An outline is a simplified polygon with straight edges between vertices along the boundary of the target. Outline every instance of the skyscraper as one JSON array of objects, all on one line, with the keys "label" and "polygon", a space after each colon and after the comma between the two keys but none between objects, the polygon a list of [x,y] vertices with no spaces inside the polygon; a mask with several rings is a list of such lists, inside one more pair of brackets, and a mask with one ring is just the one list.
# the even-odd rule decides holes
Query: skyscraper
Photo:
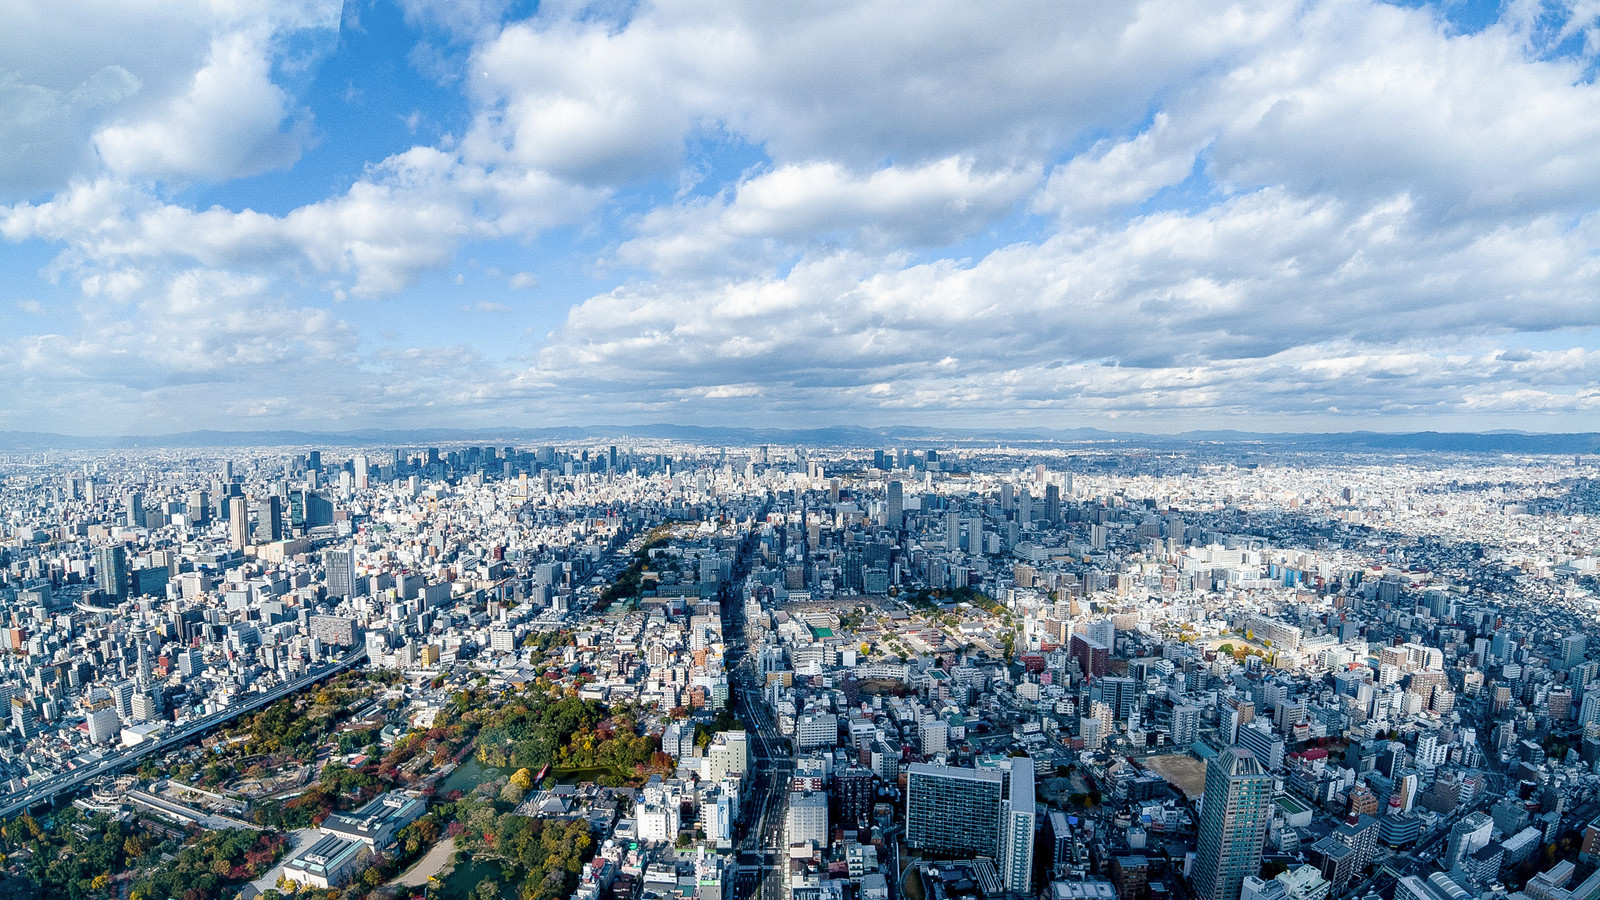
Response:
[{"label": "skyscraper", "polygon": [[280,498],[276,496],[268,496],[257,501],[255,505],[256,524],[251,534],[252,540],[259,544],[272,543],[283,539],[283,528],[282,505]]},{"label": "skyscraper", "polygon": [[1028,757],[1015,757],[1010,760],[1011,768],[1008,781],[1008,796],[1003,805],[1004,816],[1000,865],[1002,877],[1007,891],[1019,895],[1031,895],[1036,810],[1034,780],[1034,761]]},{"label": "skyscraper", "polygon": [[358,593],[356,586],[355,552],[353,546],[344,548],[326,551],[323,556],[326,575],[326,588],[329,596],[340,598],[354,596]]},{"label": "skyscraper", "polygon": [[230,544],[235,549],[242,549],[249,544],[248,514],[246,500],[241,496],[233,496],[228,498],[227,504],[229,524]]},{"label": "skyscraper", "polygon": [[897,531],[903,526],[904,510],[903,483],[897,480],[889,483],[887,493],[887,527]]},{"label": "skyscraper", "polygon": [[126,552],[121,545],[97,548],[95,558],[95,574],[97,587],[109,597],[118,599],[128,594],[128,570]]},{"label": "skyscraper", "polygon": [[1245,876],[1258,874],[1269,817],[1268,810],[1273,790],[1272,778],[1252,754],[1238,747],[1228,747],[1208,762],[1202,814],[1192,888],[1198,900],[1238,900]]}]

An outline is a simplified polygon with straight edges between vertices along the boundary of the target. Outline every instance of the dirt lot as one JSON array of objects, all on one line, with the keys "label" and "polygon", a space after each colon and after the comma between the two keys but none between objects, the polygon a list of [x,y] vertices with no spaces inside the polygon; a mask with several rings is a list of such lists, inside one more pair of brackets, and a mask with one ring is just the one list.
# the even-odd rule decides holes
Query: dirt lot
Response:
[{"label": "dirt lot", "polygon": [[1206,769],[1203,762],[1187,755],[1170,754],[1145,758],[1142,763],[1155,772],[1184,794],[1186,798],[1192,799],[1204,794]]}]

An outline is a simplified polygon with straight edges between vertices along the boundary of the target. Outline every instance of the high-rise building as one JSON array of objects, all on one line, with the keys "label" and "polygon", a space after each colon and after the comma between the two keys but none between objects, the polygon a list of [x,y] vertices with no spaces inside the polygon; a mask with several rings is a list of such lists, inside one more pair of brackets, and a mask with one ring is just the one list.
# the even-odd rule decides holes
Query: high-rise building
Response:
[{"label": "high-rise building", "polygon": [[1034,763],[1030,757],[1013,757],[1010,762],[1011,767],[1008,780],[1008,795],[1003,804],[1003,823],[1000,865],[1002,877],[1007,891],[1019,895],[1031,895],[1036,811],[1034,781]]},{"label": "high-rise building", "polygon": [[1193,881],[1194,895],[1201,900],[1238,900],[1245,877],[1259,872],[1273,789],[1273,780],[1254,755],[1238,747],[1230,746],[1208,762],[1205,789]]},{"label": "high-rise building", "polygon": [[132,492],[126,496],[125,513],[125,524],[129,527],[144,527],[143,494],[139,492]]},{"label": "high-rise building", "polygon": [[1564,668],[1570,668],[1584,661],[1586,650],[1586,636],[1582,633],[1575,633],[1562,637],[1560,644],[1562,659],[1561,663]]},{"label": "high-rise building", "polygon": [[122,545],[97,548],[95,556],[95,574],[97,587],[110,598],[121,598],[128,595],[129,577],[126,551]]},{"label": "high-rise building", "polygon": [[903,526],[904,512],[904,490],[902,482],[896,480],[889,483],[887,493],[887,526],[892,530],[898,530]]},{"label": "high-rise building", "polygon": [[95,744],[101,744],[108,743],[117,738],[120,733],[121,725],[116,709],[108,702],[88,712],[87,721],[90,741]]},{"label": "high-rise building", "polygon": [[19,739],[26,740],[38,733],[37,719],[32,705],[21,696],[11,698],[11,726]]},{"label": "high-rise building", "polygon": [[210,499],[208,493],[203,490],[193,490],[186,495],[185,514],[191,526],[202,526],[210,523]]},{"label": "high-rise building", "polygon": [[227,502],[230,542],[231,546],[235,549],[242,549],[250,544],[249,538],[248,517],[246,500],[241,496],[230,496]]},{"label": "high-rise building", "polygon": [[327,592],[330,597],[341,598],[355,596],[360,593],[357,587],[357,578],[354,546],[326,551],[323,557]]},{"label": "high-rise building", "polygon": [[852,768],[834,775],[832,788],[839,819],[842,823],[860,825],[869,822],[874,798],[875,779],[872,771],[864,768]]},{"label": "high-rise building", "polygon": [[1474,811],[1452,825],[1445,852],[1444,859],[1439,862],[1446,871],[1462,871],[1466,868],[1469,857],[1475,852],[1486,846],[1492,838],[1494,824],[1491,816],[1479,811]]},{"label": "high-rise building", "polygon": [[1195,743],[1198,739],[1202,711],[1199,707],[1191,704],[1182,704],[1173,708],[1171,722],[1171,744],[1181,748],[1187,747]]},{"label": "high-rise building", "polygon": [[252,542],[259,544],[272,543],[283,539],[282,501],[277,495],[262,498],[256,501],[254,510],[256,518],[255,526],[251,533]]},{"label": "high-rise building", "polygon": [[1078,663],[1080,670],[1085,677],[1093,678],[1103,676],[1109,671],[1110,650],[1109,645],[1097,641],[1088,635],[1073,633],[1069,641],[1069,657]]},{"label": "high-rise building", "polygon": [[786,817],[787,843],[792,844],[809,843],[824,848],[828,842],[828,796],[820,791],[806,791],[791,794],[788,801]]},{"label": "high-rise building", "polygon": [[1005,774],[997,770],[980,770],[913,763],[907,769],[906,843],[914,849],[938,854],[998,857],[1001,843],[1001,804],[1005,791]]}]

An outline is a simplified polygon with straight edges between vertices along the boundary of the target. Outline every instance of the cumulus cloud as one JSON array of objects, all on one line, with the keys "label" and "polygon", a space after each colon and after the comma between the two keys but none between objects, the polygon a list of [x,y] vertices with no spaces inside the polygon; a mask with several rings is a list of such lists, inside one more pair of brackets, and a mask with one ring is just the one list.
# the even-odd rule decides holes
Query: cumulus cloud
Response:
[{"label": "cumulus cloud", "polygon": [[626,261],[666,272],[684,273],[704,268],[709,260],[726,272],[731,257],[742,256],[759,262],[774,246],[800,247],[824,238],[844,236],[866,246],[940,246],[959,239],[1009,213],[1040,179],[1036,167],[977,172],[969,160],[949,158],[918,166],[893,166],[862,174],[831,163],[794,164],[749,177],[720,197],[654,210],[639,221],[641,236],[621,245],[620,256]]},{"label": "cumulus cloud", "polygon": [[92,177],[103,164],[128,174],[171,179],[226,179],[292,164],[309,132],[305,114],[274,79],[286,71],[307,66],[307,52],[328,50],[340,19],[338,0],[156,3],[145,0],[111,4],[64,0],[49,4],[10,4],[0,42],[0,171],[0,192],[9,197],[38,195],[75,177]]},{"label": "cumulus cloud", "polygon": [[[939,395],[958,408],[1019,402],[1084,412],[1097,384],[1125,389],[1128,408],[1167,409],[1179,401],[1211,407],[1238,399],[1225,388],[1229,379],[1278,372],[1292,360],[1303,394],[1276,393],[1286,409],[1327,391],[1329,405],[1360,406],[1381,372],[1396,366],[1380,347],[1421,334],[1442,346],[1459,346],[1494,335],[1600,326],[1600,311],[1588,300],[1600,287],[1593,216],[1577,228],[1546,218],[1484,235],[1467,227],[1439,231],[1403,197],[1365,206],[1268,189],[1199,212],[1151,214],[1127,224],[1074,230],[1043,241],[1003,247],[969,266],[947,261],[904,266],[889,258],[843,253],[810,255],[785,275],[743,279],[713,288],[632,287],[596,297],[575,308],[539,359],[544,379],[568,377],[590,392],[624,393],[635,385],[705,393],[727,384],[768,383],[770,394],[843,393],[857,406],[862,388],[876,388],[874,407],[936,408]],[[1331,346],[1368,367],[1336,379],[1305,379],[1310,360],[1328,355]],[[1515,369],[1460,368],[1465,382],[1436,402],[1462,404],[1466,387],[1515,372],[1550,375],[1553,370]],[[1078,380],[1069,391],[1040,390],[1069,375]]]},{"label": "cumulus cloud", "polygon": [[[77,283],[84,316],[77,332],[13,337],[0,384],[44,384],[47,358],[63,360],[62,383],[167,404],[217,391],[229,415],[302,416],[294,378],[270,373],[296,357],[332,367],[342,388],[330,416],[460,414],[534,408],[578,418],[721,415],[829,421],[846,414],[969,418],[1258,415],[1408,417],[1595,416],[1593,336],[1600,325],[1600,109],[1593,5],[1514,4],[1488,28],[1462,34],[1437,9],[1348,0],[1088,4],[882,0],[821,8],[781,4],[548,4],[514,23],[500,0],[455,5],[406,0],[416,50],[464,100],[456,134],[380,158],[321,199],[274,211],[186,205],[166,183],[228,179],[295,164],[313,131],[285,73],[297,66],[284,35],[330,27],[326,5],[216,4],[171,25],[154,50],[101,46],[60,62],[0,34],[0,100],[9,110],[14,186],[56,186],[0,209],[0,236],[61,247],[43,275]],[[489,357],[471,348],[371,345],[348,298],[393,298],[415,310],[531,313],[418,295],[463,247],[493,242],[500,253],[567,242],[566,271],[627,273],[572,308],[527,363]],[[491,255],[512,289],[573,283]],[[171,357],[122,337],[132,322],[148,324]],[[48,45],[54,27],[35,15],[21,30]]]},{"label": "cumulus cloud", "polygon": [[108,125],[95,135],[94,144],[105,163],[114,173],[181,180],[195,178],[215,180],[251,175],[291,165],[298,157],[311,125],[307,120],[290,121],[289,97],[271,79],[267,40],[262,34],[232,33],[213,40],[205,65],[196,73],[189,90],[144,120]]},{"label": "cumulus cloud", "polygon": [[382,295],[405,288],[422,272],[450,261],[461,239],[521,233],[565,221],[594,202],[596,195],[547,178],[494,173],[463,165],[452,156],[430,148],[415,148],[384,161],[342,195],[295,209],[282,216],[216,207],[198,211],[162,201],[115,178],[79,184],[49,201],[0,209],[0,234],[14,241],[40,237],[68,245],[55,268],[97,279],[106,270],[153,261],[287,275],[302,279],[329,277],[333,287],[358,295]]}]

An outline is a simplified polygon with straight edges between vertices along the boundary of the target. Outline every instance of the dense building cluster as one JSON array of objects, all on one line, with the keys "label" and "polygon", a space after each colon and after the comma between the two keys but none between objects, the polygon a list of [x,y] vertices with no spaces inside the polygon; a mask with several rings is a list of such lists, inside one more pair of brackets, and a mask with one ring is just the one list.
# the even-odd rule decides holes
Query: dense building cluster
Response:
[{"label": "dense building cluster", "polygon": [[[13,457],[0,470],[0,610],[8,649],[0,679],[9,727],[0,744],[7,814],[44,808],[137,763],[159,765],[232,719],[353,668],[385,673],[401,685],[378,710],[384,747],[431,730],[457,688],[514,692],[536,683],[635,719],[659,765],[644,775],[579,747],[562,752],[615,776],[604,792],[550,783],[514,800],[516,816],[589,823],[595,847],[577,882],[579,896],[775,896],[815,900],[1014,896],[1093,900],[1235,900],[1599,898],[1600,662],[1589,660],[1600,544],[1594,462],[1586,458],[1311,454],[1273,459],[1255,448],[925,447],[908,450],[661,445],[147,452]],[[389,792],[328,818],[281,869],[289,881],[335,889],[429,807],[435,784]],[[243,814],[144,784],[145,808],[202,824]],[[482,759],[514,758],[515,748],[478,747]]]}]

